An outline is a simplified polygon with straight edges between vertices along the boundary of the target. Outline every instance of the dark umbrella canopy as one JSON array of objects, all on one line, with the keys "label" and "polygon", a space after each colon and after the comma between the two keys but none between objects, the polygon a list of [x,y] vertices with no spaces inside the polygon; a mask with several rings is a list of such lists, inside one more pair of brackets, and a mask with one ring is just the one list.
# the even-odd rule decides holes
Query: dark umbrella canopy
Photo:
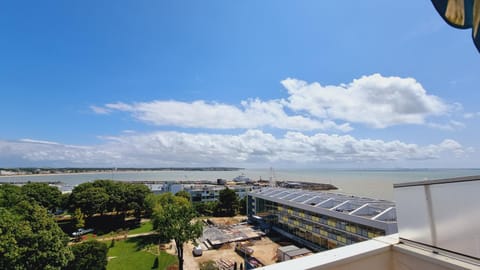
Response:
[{"label": "dark umbrella canopy", "polygon": [[472,28],[472,36],[475,46],[480,53],[480,0],[432,0],[433,5],[445,21],[449,24],[454,27],[463,29]]}]

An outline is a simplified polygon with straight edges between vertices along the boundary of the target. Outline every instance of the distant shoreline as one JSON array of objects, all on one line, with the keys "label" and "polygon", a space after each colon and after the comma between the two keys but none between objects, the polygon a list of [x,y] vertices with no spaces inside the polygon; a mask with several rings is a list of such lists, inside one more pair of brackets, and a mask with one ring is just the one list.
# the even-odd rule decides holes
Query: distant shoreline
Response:
[{"label": "distant shoreline", "polygon": [[[38,177],[56,175],[60,176],[71,175],[80,175],[99,174],[111,174],[112,172],[104,171],[100,172],[89,172],[69,173],[54,173],[34,174],[20,174],[4,175],[0,175],[0,178],[5,177]],[[115,173],[123,173],[140,172],[138,171],[120,171],[118,172],[114,172]],[[141,171],[144,172],[149,172],[147,171]]]},{"label": "distant shoreline", "polygon": [[[318,183],[326,183],[334,185],[339,188],[337,192],[387,200],[394,200],[393,184],[429,180],[480,175],[480,171],[477,167],[473,169],[455,168],[450,169],[446,168],[436,169],[430,168],[424,169],[390,170],[384,169],[380,170],[350,169],[286,169],[282,168],[274,171],[273,178],[277,181],[298,181]],[[267,168],[261,169],[246,168],[240,171],[146,171],[133,170],[129,171],[113,171],[73,173],[60,174],[60,171],[55,174],[0,176],[0,182],[37,182],[60,181],[69,185],[75,185],[100,179],[110,179],[118,181],[195,181],[224,179],[231,180],[242,173],[250,179],[269,179],[273,172]]]},{"label": "distant shoreline", "polygon": [[126,169],[108,170],[96,171],[72,172],[47,173],[27,174],[4,174],[0,175],[0,178],[5,177],[24,177],[47,176],[56,175],[60,176],[71,175],[79,175],[102,174],[113,174],[136,173],[151,173],[164,172],[173,171],[171,172],[180,171],[203,171],[207,172],[224,171],[237,171],[244,170],[244,168],[229,168],[214,167],[210,168],[174,168],[142,169]]}]

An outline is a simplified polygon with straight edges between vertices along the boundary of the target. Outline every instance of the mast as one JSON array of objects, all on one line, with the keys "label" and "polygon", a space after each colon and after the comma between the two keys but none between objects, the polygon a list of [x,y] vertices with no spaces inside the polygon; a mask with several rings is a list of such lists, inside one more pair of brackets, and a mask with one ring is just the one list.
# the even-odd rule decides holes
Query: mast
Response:
[{"label": "mast", "polygon": [[273,168],[274,167],[270,167],[270,175],[269,179],[270,185],[271,187],[275,187],[277,186],[276,183],[276,179],[275,172]]}]

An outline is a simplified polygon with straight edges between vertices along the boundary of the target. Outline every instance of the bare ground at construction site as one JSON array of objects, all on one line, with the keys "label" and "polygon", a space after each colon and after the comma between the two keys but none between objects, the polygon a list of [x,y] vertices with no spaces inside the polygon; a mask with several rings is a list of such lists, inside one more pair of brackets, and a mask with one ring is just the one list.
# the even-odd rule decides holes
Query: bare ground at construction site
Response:
[{"label": "bare ground at construction site", "polygon": [[[221,260],[229,262],[235,262],[239,265],[244,262],[244,255],[235,251],[235,243],[228,243],[223,245],[217,249],[204,250],[202,256],[195,257],[192,253],[194,246],[191,242],[184,245],[184,263],[185,269],[199,269],[199,265],[205,262],[212,261],[216,262]],[[279,236],[265,236],[257,240],[250,240],[241,243],[247,245],[254,250],[252,256],[257,258],[260,262],[266,265],[270,265],[276,263],[276,255],[278,247],[291,244],[288,240]],[[245,217],[234,217],[232,218],[211,218],[211,221],[218,226],[236,224],[245,220]],[[171,247],[167,252],[175,255],[175,250],[173,240]]]},{"label": "bare ground at construction site", "polygon": [[212,217],[207,219],[217,226],[226,225],[230,225],[237,224],[243,222],[247,220],[247,217],[245,216],[236,216],[232,217]]},{"label": "bare ground at construction site", "polygon": [[[198,264],[212,260],[213,261],[217,261],[221,259],[228,260],[235,262],[239,265],[243,262],[244,256],[239,253],[235,252],[235,243],[224,244],[221,248],[210,250],[204,251],[202,256],[197,257],[193,257],[191,250],[193,249],[193,245],[189,244],[187,248],[189,252],[188,251],[188,255],[185,251],[185,256],[192,256],[193,258]],[[268,237],[263,237],[259,240],[250,241],[249,245],[254,251],[252,255],[265,265],[268,265],[276,263],[276,253],[277,249],[280,245],[273,241]]]}]

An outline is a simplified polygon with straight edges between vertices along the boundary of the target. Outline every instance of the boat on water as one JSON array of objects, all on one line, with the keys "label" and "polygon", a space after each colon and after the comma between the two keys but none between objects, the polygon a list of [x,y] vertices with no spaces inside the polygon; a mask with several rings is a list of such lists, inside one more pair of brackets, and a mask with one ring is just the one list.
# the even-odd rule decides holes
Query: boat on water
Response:
[{"label": "boat on water", "polygon": [[246,182],[251,182],[253,181],[249,178],[245,176],[246,175],[242,173],[242,174],[234,178],[233,179],[234,182],[243,182],[248,183]]}]

